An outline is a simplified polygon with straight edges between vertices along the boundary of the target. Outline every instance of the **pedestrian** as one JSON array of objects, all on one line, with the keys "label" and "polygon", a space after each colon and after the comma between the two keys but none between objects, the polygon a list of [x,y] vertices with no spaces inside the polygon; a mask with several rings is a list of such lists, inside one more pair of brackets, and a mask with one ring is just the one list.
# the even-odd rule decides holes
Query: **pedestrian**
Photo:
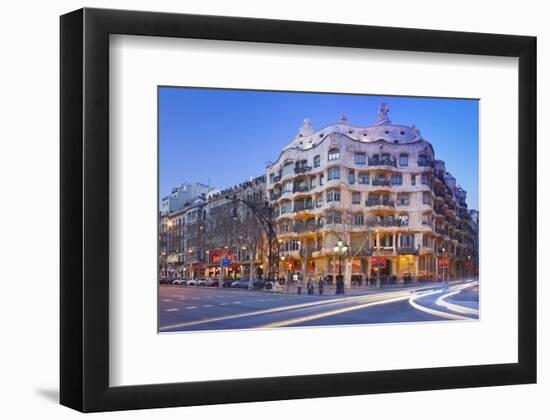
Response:
[{"label": "pedestrian", "polygon": [[324,290],[324,283],[323,276],[320,276],[319,278],[318,285],[319,295],[322,295]]},{"label": "pedestrian", "polygon": [[313,280],[310,278],[308,278],[308,282],[307,286],[308,290],[308,295],[313,295],[314,293],[314,287]]},{"label": "pedestrian", "polygon": [[296,276],[297,280],[296,278],[297,294],[300,295],[301,295],[302,283],[300,277]]}]

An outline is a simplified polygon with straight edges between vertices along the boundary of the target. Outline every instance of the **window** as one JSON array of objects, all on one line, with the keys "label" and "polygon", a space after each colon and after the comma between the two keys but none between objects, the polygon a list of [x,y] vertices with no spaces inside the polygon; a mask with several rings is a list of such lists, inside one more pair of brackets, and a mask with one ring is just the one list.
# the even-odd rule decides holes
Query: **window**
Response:
[{"label": "window", "polygon": [[429,192],[425,191],[422,194],[422,203],[427,205],[431,205],[431,197]]},{"label": "window", "polygon": [[352,195],[352,204],[360,204],[361,200],[361,193],[359,192],[353,192]]},{"label": "window", "polygon": [[391,185],[402,185],[402,175],[400,174],[395,174],[391,175]]},{"label": "window", "polygon": [[340,169],[339,167],[335,167],[333,168],[329,168],[327,171],[327,178],[329,181],[332,180],[340,179]]},{"label": "window", "polygon": [[290,207],[289,203],[285,203],[281,205],[281,214],[285,214],[285,213],[289,212]]},{"label": "window", "polygon": [[348,176],[348,183],[351,185],[355,184],[355,172],[353,171],[349,171]]},{"label": "window", "polygon": [[404,226],[408,226],[409,222],[409,216],[407,215],[398,215],[399,225]]},{"label": "window", "polygon": [[292,192],[292,182],[290,181],[285,181],[283,184],[283,193]]},{"label": "window", "polygon": [[319,186],[322,186],[323,184],[324,178],[324,174],[320,174],[319,177]]},{"label": "window", "polygon": [[320,155],[316,155],[315,157],[314,155],[313,164],[314,162],[314,167],[319,167],[320,165]]},{"label": "window", "polygon": [[365,165],[366,163],[366,154],[364,153],[356,153],[355,156],[355,163],[359,165]]},{"label": "window", "polygon": [[327,216],[327,223],[332,224],[332,223],[337,224],[343,223],[342,222],[342,218],[340,213],[334,212],[336,213],[332,213]]},{"label": "window", "polygon": [[422,224],[425,225],[429,225],[430,223],[430,215],[428,214],[422,214]]},{"label": "window", "polygon": [[401,154],[399,160],[399,165],[402,166],[408,166],[408,155],[404,154]]},{"label": "window", "polygon": [[340,191],[338,190],[331,190],[327,192],[327,199],[326,197],[327,202],[338,201],[340,201]]},{"label": "window", "polygon": [[428,165],[428,161],[427,156],[426,154],[419,154],[417,162],[418,164],[418,166],[426,166]]},{"label": "window", "polygon": [[409,194],[398,194],[397,197],[397,205],[400,206],[405,206],[410,204]]},{"label": "window", "polygon": [[361,184],[369,184],[370,180],[369,179],[369,174],[367,173],[359,173],[358,179],[358,183]]},{"label": "window", "polygon": [[310,188],[312,188],[312,189],[316,187],[316,178],[314,177],[313,176],[310,180]]},{"label": "window", "polygon": [[414,236],[412,235],[402,235],[400,238],[400,247],[414,247]]},{"label": "window", "polygon": [[289,242],[289,251],[298,251],[300,248],[300,242],[297,240],[292,240],[290,241]]},{"label": "window", "polygon": [[430,247],[429,235],[423,235],[422,238],[422,246],[425,247]]},{"label": "window", "polygon": [[283,165],[282,174],[282,175],[286,175],[290,174],[294,172],[294,167],[293,162],[288,162]]},{"label": "window", "polygon": [[316,207],[321,207],[323,204],[323,197],[320,195],[316,197]]},{"label": "window", "polygon": [[416,175],[411,175],[411,183],[413,186],[416,185]]},{"label": "window", "polygon": [[424,185],[428,185],[428,175],[426,174],[422,174],[421,177],[421,183]]},{"label": "window", "polygon": [[364,225],[364,215],[362,214],[356,214],[354,217],[354,224],[357,225]]},{"label": "window", "polygon": [[340,152],[338,148],[331,148],[333,149],[329,149],[328,155],[328,159],[329,161],[338,160],[340,157]]}]

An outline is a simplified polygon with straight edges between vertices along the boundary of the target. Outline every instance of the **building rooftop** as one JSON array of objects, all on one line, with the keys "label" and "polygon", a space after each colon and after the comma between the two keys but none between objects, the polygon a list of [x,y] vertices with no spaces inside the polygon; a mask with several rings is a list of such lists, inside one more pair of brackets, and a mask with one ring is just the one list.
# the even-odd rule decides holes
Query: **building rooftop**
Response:
[{"label": "building rooftop", "polygon": [[285,149],[291,148],[308,149],[313,147],[323,141],[326,136],[335,133],[344,135],[354,140],[367,143],[382,140],[393,143],[412,143],[417,141],[424,140],[419,130],[413,125],[409,127],[404,125],[392,124],[388,114],[390,110],[387,104],[383,103],[379,107],[377,119],[374,125],[363,127],[350,124],[346,116],[342,115],[339,123],[327,126],[319,130],[315,131],[310,120],[306,118],[300,128],[296,137]]}]

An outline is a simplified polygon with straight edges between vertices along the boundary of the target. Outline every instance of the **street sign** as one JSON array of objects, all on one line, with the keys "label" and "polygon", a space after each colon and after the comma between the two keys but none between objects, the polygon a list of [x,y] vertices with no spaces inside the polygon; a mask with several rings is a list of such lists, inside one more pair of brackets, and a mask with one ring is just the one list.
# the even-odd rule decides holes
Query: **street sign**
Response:
[{"label": "street sign", "polygon": [[439,267],[448,267],[448,258],[443,258],[439,259],[438,263]]},{"label": "street sign", "polygon": [[226,267],[230,265],[231,262],[232,261],[226,258],[221,260],[222,266]]}]

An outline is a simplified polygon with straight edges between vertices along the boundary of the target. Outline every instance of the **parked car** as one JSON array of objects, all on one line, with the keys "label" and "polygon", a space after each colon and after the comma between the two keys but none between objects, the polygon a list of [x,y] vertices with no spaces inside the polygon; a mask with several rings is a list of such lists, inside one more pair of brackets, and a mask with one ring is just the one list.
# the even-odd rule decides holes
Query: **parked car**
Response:
[{"label": "parked car", "polygon": [[198,282],[198,280],[196,279],[190,279],[186,281],[186,285],[189,286],[197,286]]},{"label": "parked car", "polygon": [[241,279],[239,282],[237,287],[240,288],[247,289],[249,288],[250,280],[251,279]]},{"label": "parked car", "polygon": [[232,287],[232,283],[235,281],[233,279],[225,278],[227,279],[223,279],[222,287],[228,287],[226,288]]},{"label": "parked car", "polygon": [[219,285],[219,279],[213,278],[208,278],[206,281],[206,286],[213,287],[218,287]]},{"label": "parked car", "polygon": [[252,287],[256,289],[262,289],[265,287],[266,281],[267,280],[261,279],[254,279],[252,282]]},{"label": "parked car", "polygon": [[178,278],[174,280],[173,279],[172,284],[177,285],[186,285],[186,283],[187,279],[183,278]]},{"label": "parked car", "polygon": [[234,288],[238,288],[239,286],[240,279],[236,279],[238,280],[234,280],[230,283],[230,287]]},{"label": "parked car", "polygon": [[198,286],[207,286],[207,283],[208,279],[203,278],[198,280]]}]

